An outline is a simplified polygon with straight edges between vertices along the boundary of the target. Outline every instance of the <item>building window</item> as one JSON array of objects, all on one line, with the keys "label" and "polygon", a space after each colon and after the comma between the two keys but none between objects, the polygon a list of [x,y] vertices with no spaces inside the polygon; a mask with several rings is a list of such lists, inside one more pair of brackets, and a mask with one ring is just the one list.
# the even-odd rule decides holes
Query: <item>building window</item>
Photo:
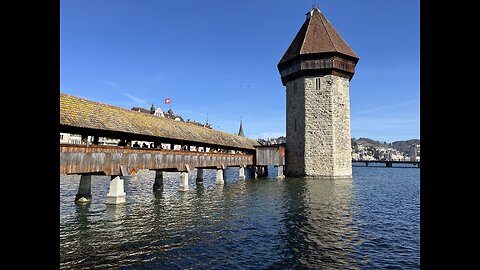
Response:
[{"label": "building window", "polygon": [[295,95],[297,91],[297,84],[295,80],[293,83],[293,89]]},{"label": "building window", "polygon": [[63,140],[63,136],[64,135],[60,134],[60,140]]},{"label": "building window", "polygon": [[295,118],[294,123],[294,130],[296,133],[297,129],[297,121]]},{"label": "building window", "polygon": [[316,78],[316,90],[320,90],[320,78]]}]

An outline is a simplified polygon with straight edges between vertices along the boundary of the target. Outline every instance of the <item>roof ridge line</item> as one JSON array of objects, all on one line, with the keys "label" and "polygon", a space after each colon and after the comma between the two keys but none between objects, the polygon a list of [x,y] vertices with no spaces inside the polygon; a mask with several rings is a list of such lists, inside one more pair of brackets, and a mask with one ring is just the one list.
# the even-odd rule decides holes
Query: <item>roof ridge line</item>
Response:
[{"label": "roof ridge line", "polygon": [[[84,100],[88,102],[94,103],[107,106],[115,109],[119,109],[124,111],[128,113],[138,113],[138,111],[134,111],[130,109],[115,105],[106,103],[99,101],[88,99],[81,97],[65,93],[59,93],[62,95],[70,96],[70,97]],[[155,117],[156,120],[159,117],[152,114],[150,114],[144,113],[144,116],[149,117]],[[166,117],[162,117],[160,118],[169,121],[176,121],[176,120]],[[189,123],[180,121],[180,123],[182,123],[189,124]]]},{"label": "roof ridge line", "polygon": [[307,28],[305,32],[305,34],[302,40],[301,46],[299,52],[299,54],[301,54],[304,46],[305,44],[305,40],[308,34],[308,33],[310,26],[310,21],[312,16],[311,16],[306,20],[310,20],[309,21],[307,25]]},{"label": "roof ridge line", "polygon": [[[257,141],[254,139],[250,138],[243,136],[243,137],[238,135],[234,133],[228,133],[228,132],[212,128],[208,128],[190,123],[175,120],[170,118],[164,117],[160,117],[150,114],[145,113],[141,113],[143,118],[144,117],[150,117],[153,119],[161,121],[166,121],[175,122],[176,124],[193,126],[195,128],[203,128],[209,130],[211,130],[228,135],[234,135],[238,137],[246,139],[250,141]],[[106,106],[114,109],[118,109],[121,110],[133,115],[138,113],[140,112],[133,111],[130,109],[98,101],[88,99],[70,94],[60,92],[60,100],[62,95],[75,99],[78,99],[86,101],[85,102],[97,104],[102,106]]]},{"label": "roof ridge line", "polygon": [[320,16],[321,21],[326,33],[327,33],[329,39],[335,51],[335,52],[339,52],[335,45],[335,44],[332,39],[328,30],[325,25],[325,23],[323,19],[324,18],[328,21],[326,17],[324,15],[322,19],[322,16]]}]

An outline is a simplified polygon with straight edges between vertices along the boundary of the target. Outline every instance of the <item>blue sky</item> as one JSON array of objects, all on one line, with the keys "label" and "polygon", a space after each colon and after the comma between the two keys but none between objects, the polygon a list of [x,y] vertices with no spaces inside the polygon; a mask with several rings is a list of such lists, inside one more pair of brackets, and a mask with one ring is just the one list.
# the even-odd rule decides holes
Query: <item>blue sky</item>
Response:
[{"label": "blue sky", "polygon": [[185,118],[205,122],[207,118],[214,128],[231,133],[237,133],[241,116],[246,136],[252,138],[276,137],[285,134],[285,89],[276,66],[305,20],[305,15],[315,3],[360,58],[350,86],[351,120],[351,137],[363,137],[390,142],[420,137],[420,5],[418,0],[391,1],[380,0],[280,1],[267,0],[223,1],[206,0],[202,1],[105,0],[95,1],[60,0],[60,91],[92,100],[127,108],[138,106],[149,108],[152,103],[166,111],[170,106],[164,104],[164,98],[171,97],[171,108]]}]

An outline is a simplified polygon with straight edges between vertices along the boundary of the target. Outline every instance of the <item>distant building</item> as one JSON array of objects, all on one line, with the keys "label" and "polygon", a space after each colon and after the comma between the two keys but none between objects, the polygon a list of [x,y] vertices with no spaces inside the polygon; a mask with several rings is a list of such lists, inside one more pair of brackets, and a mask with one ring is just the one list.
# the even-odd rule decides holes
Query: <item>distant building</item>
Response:
[{"label": "distant building", "polygon": [[172,109],[169,109],[165,114],[164,112],[164,116],[167,118],[173,119],[177,121],[185,122],[182,116],[175,114]]},{"label": "distant building", "polygon": [[81,135],[75,134],[64,133],[60,133],[60,143],[65,144],[81,144]]},{"label": "distant building", "polygon": [[164,117],[164,114],[160,107],[158,108],[154,111],[153,115],[157,116]]},{"label": "distant building", "polygon": [[169,118],[178,121],[185,122],[182,116],[180,115],[175,114],[172,109],[170,109],[165,113],[159,108],[155,109],[154,104],[152,104],[150,110],[140,107],[132,107],[131,110],[143,113],[151,114],[154,115]]},{"label": "distant building", "polygon": [[151,114],[150,113],[150,111],[144,108],[138,107],[132,107],[131,110],[134,111],[145,113]]},{"label": "distant building", "polygon": [[420,161],[420,144],[416,144],[412,146],[414,147],[413,155],[411,157],[411,161]]},{"label": "distant building", "polygon": [[[82,144],[82,139],[81,135],[78,134],[60,133],[60,143],[63,144]],[[99,137],[98,145],[118,145],[119,139],[114,139],[103,137]],[[85,141],[84,144],[92,144],[94,140],[94,136],[88,136]]]}]

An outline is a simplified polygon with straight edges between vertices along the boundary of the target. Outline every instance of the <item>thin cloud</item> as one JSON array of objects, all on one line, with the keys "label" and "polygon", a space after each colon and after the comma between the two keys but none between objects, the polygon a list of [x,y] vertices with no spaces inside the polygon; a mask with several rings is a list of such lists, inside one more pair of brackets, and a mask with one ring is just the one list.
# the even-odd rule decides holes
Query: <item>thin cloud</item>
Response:
[{"label": "thin cloud", "polygon": [[375,107],[370,109],[358,112],[356,113],[359,114],[366,114],[375,112],[387,109],[393,108],[406,106],[412,104],[418,103],[420,101],[418,100],[411,100],[411,101],[400,103],[387,105]]},{"label": "thin cloud", "polygon": [[121,93],[125,96],[132,100],[133,102],[145,104],[147,103],[147,101],[133,96],[133,95],[126,93]]},{"label": "thin cloud", "polygon": [[101,83],[105,84],[106,85],[114,87],[117,87],[120,86],[116,83],[109,81],[102,81]]},{"label": "thin cloud", "polygon": [[147,79],[148,84],[149,83],[156,84],[162,84],[166,82],[168,82],[181,75],[187,72],[191,68],[183,66],[178,66],[174,67],[173,67],[159,71],[156,75],[151,78]]}]

